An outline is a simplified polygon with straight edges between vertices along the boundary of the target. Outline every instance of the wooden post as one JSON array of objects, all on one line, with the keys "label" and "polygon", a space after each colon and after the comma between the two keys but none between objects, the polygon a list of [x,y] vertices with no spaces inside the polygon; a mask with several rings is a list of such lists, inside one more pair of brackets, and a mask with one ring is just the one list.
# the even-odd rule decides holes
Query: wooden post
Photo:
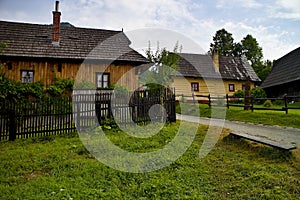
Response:
[{"label": "wooden post", "polygon": [[254,109],[254,97],[252,96],[250,96],[251,106],[251,110],[253,113]]},{"label": "wooden post", "polygon": [[16,116],[14,111],[12,110],[10,111],[9,112],[9,117],[8,115],[9,119],[9,141],[14,141],[16,138]]},{"label": "wooden post", "polygon": [[284,96],[285,110],[286,114],[288,114],[288,108],[287,95]]},{"label": "wooden post", "polygon": [[77,110],[76,114],[77,112],[76,119],[76,129],[79,130],[80,130],[80,102],[77,102],[77,108],[76,112]]},{"label": "wooden post", "polygon": [[226,96],[227,109],[229,109],[229,97],[227,93]]},{"label": "wooden post", "polygon": [[193,103],[194,105],[195,103],[195,97],[194,93],[192,93]]},{"label": "wooden post", "polygon": [[249,75],[246,79],[245,89],[245,93],[244,106],[244,110],[249,110],[250,108],[250,97],[251,99],[250,94],[250,89],[251,85],[250,80],[250,78]]}]

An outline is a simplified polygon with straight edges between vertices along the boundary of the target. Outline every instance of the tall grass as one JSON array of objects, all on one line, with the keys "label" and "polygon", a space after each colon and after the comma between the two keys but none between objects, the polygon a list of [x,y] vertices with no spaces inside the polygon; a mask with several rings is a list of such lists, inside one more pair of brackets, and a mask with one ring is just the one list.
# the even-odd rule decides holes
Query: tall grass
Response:
[{"label": "tall grass", "polygon": [[[203,159],[199,160],[199,150],[206,134],[208,126],[200,126],[194,141],[185,154],[169,166],[157,171],[142,174],[128,173],[115,170],[104,165],[94,158],[85,148],[76,134],[61,136],[55,136],[22,140],[17,140],[13,142],[0,142],[0,199],[297,199],[300,195],[300,163],[297,152],[282,152],[278,150],[237,139],[230,139],[225,133],[211,152]],[[109,139],[122,148],[137,152],[153,151],[173,138],[181,122],[176,123],[166,126],[159,135],[144,140],[138,141],[115,129],[107,130],[106,134]],[[190,123],[190,127],[199,125]]]}]

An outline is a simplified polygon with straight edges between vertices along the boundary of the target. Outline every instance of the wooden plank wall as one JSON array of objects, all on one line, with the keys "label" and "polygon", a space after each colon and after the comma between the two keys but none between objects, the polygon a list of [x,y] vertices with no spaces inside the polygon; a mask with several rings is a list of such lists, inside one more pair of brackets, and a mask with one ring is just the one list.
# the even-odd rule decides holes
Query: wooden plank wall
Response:
[{"label": "wooden plank wall", "polygon": [[[137,85],[137,76],[135,73],[135,66],[128,64],[117,65],[111,64],[104,64],[82,63],[84,64],[77,63],[73,63],[49,61],[10,61],[12,69],[8,70],[7,62],[5,62],[4,67],[0,71],[5,73],[7,77],[17,81],[21,81],[21,70],[34,70],[34,82],[39,81],[43,83],[45,87],[52,85],[55,77],[64,79],[67,78],[78,81],[86,80],[96,85],[96,72],[110,72],[110,83],[117,83],[126,87],[131,90],[136,89]],[[58,68],[59,63],[61,66],[61,72],[58,71],[59,67]]]}]

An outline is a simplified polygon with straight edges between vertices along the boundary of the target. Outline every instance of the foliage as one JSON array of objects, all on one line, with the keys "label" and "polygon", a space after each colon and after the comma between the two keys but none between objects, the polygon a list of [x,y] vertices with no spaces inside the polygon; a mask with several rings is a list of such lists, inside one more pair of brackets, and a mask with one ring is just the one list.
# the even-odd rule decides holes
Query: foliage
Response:
[{"label": "foliage", "polygon": [[252,64],[252,66],[258,77],[263,81],[266,79],[270,72],[272,68],[273,64],[273,62],[269,60],[265,60],[267,61],[258,61]]},{"label": "foliage", "polygon": [[95,84],[86,80],[82,80],[81,82],[75,82],[74,85],[74,89],[95,89],[96,85],[95,87]]},{"label": "foliage", "polygon": [[20,100],[30,98],[39,99],[43,99],[44,97],[45,99],[47,92],[50,96],[55,97],[63,95],[69,96],[72,90],[73,86],[73,81],[69,79],[56,79],[54,85],[48,87],[46,90],[41,82],[36,82],[27,84],[23,84],[19,81],[16,81],[6,77],[3,73],[0,73],[0,99],[13,100],[17,101]]},{"label": "foliage", "polygon": [[245,90],[240,90],[236,91],[233,95],[235,97],[243,98],[245,95]]},{"label": "foliage", "polygon": [[[262,89],[264,88],[258,87],[254,87],[256,88],[252,88],[250,91],[250,95],[254,97],[255,98],[267,98],[266,92]],[[245,96],[245,90],[240,90],[236,91],[233,95],[235,97],[237,97],[241,98]]]},{"label": "foliage", "polygon": [[165,48],[160,49],[158,44],[155,52],[151,51],[151,46],[149,41],[149,46],[147,50],[146,51],[146,55],[148,59],[153,65],[145,72],[140,76],[140,82],[145,86],[150,89],[157,89],[162,88],[167,86],[173,81],[173,77],[176,73],[176,70],[178,66],[178,62],[181,56],[177,53],[180,53],[178,43],[176,43],[175,48],[174,46],[173,52],[170,52]]},{"label": "foliage", "polygon": [[[299,185],[300,180],[299,176],[300,164],[298,159],[285,152],[263,146],[256,146],[243,140],[226,137],[218,142],[211,152],[203,159],[199,160],[199,150],[206,135],[207,126],[188,123],[186,132],[192,127],[199,126],[197,134],[193,143],[183,156],[169,166],[155,172],[138,174],[118,171],[108,167],[100,162],[86,149],[81,140],[76,134],[28,139],[11,142],[0,142],[0,193],[1,199],[298,199],[300,194]],[[107,130],[106,135],[113,143],[124,149],[128,149],[133,152],[150,152],[159,148],[173,139],[180,123],[165,126],[159,134],[148,139],[143,139],[132,137],[122,132],[114,130]]]},{"label": "foliage", "polygon": [[124,97],[126,97],[129,93],[129,89],[127,87],[120,85],[116,84],[114,87],[114,91],[117,98]]},{"label": "foliage", "polygon": [[271,103],[274,105],[279,106],[283,106],[284,105],[284,101],[282,100],[276,100]]},{"label": "foliage", "polygon": [[269,108],[273,106],[271,100],[266,100],[263,105],[265,107]]},{"label": "foliage", "polygon": [[262,49],[257,41],[253,36],[249,34],[245,37],[239,42],[235,43],[231,33],[230,33],[224,29],[221,29],[216,32],[215,36],[213,36],[213,43],[210,44],[210,49],[209,53],[212,54],[214,49],[218,50],[218,54],[225,56],[240,56],[245,55],[250,62],[254,70],[258,76],[262,81],[267,77],[271,70],[272,66],[272,62],[268,60],[266,61],[262,61],[263,57],[263,54]]},{"label": "foliage", "polygon": [[6,50],[4,49],[7,48],[9,44],[9,41],[4,41],[6,42],[0,42],[0,53],[2,53]]},{"label": "foliage", "polygon": [[18,82],[8,78],[3,74],[0,73],[0,99],[4,99],[19,100],[26,98],[26,99],[30,97],[41,99],[45,96],[45,91],[44,93],[43,85],[41,82],[37,82],[29,84],[22,84],[22,83],[18,81]]},{"label": "foliage", "polygon": [[256,39],[257,38],[255,38],[248,34],[248,35],[241,40],[242,52],[252,64],[258,62],[260,62],[263,57],[262,49],[259,45]]},{"label": "foliage", "polygon": [[259,87],[255,87],[254,89],[253,87],[250,91],[250,95],[254,97],[255,98],[265,98],[267,97],[266,93],[263,88]]},{"label": "foliage", "polygon": [[64,94],[68,95],[72,92],[74,83],[74,81],[68,78],[66,79],[56,78],[54,82],[54,85],[50,86],[46,89],[46,92],[50,94],[50,96],[56,97],[54,96],[60,96]]},{"label": "foliage", "polygon": [[211,54],[214,50],[217,50],[220,55],[229,56],[231,56],[233,53],[234,48],[234,44],[233,42],[234,40],[231,33],[227,32],[224,28],[222,29],[217,31],[215,35],[214,37],[213,35],[213,43],[210,44],[210,50]]}]

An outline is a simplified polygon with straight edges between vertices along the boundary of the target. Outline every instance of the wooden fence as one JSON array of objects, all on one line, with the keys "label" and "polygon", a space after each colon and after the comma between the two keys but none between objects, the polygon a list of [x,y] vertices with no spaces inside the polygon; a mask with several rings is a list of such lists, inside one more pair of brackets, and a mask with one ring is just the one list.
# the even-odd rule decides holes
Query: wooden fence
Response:
[{"label": "wooden fence", "polygon": [[[25,138],[52,135],[73,132],[79,129],[85,129],[95,125],[103,125],[106,119],[113,120],[119,125],[127,125],[137,123],[148,123],[151,121],[161,121],[164,116],[168,122],[176,122],[175,103],[175,94],[173,90],[167,89],[160,91],[151,91],[147,90],[130,93],[115,94],[113,91],[90,93],[84,94],[84,92],[75,94],[71,97],[57,98],[58,99],[51,98],[39,100],[5,101],[0,102],[0,140],[14,140],[18,138]],[[159,110],[153,110],[154,115],[149,115],[149,110],[162,107],[155,107],[156,104],[161,104],[165,109],[165,114]]]},{"label": "wooden fence", "polygon": [[[231,107],[246,107],[253,112],[255,110],[266,110],[279,111],[283,111],[287,114],[288,114],[288,110],[295,109],[300,109],[300,106],[293,106],[293,102],[296,101],[300,102],[300,96],[285,96],[281,98],[255,98],[251,96],[250,97],[246,97],[250,99],[250,104],[245,106],[244,101],[245,103],[245,97],[240,97],[232,96],[228,95],[228,94],[224,96],[213,96],[209,94],[207,95],[186,95],[180,94],[182,95],[176,95],[176,97],[181,97],[181,100],[190,103],[197,104],[195,103],[202,104],[206,104],[210,107],[211,106],[225,106],[229,109]],[[260,102],[259,104],[263,104],[266,100],[270,100],[272,102],[281,101],[282,103],[282,107],[265,107],[257,106],[257,103]]]},{"label": "wooden fence", "polygon": [[73,125],[72,104],[71,98],[66,97],[57,99],[50,98],[42,100],[25,100],[14,102],[16,101],[4,101],[0,102],[0,140],[14,140],[17,138],[24,138],[42,136],[47,136],[49,135],[66,133],[75,131],[75,126]]},{"label": "wooden fence", "polygon": [[[125,92],[121,94],[115,93],[111,91],[104,93],[100,93],[90,94],[88,91],[86,95],[82,93],[73,96],[73,104],[75,116],[76,127],[81,130],[98,124],[103,125],[107,119],[112,119],[119,125],[127,125],[139,123],[159,122],[163,120],[163,118],[170,122],[176,122],[175,99],[175,92],[169,89],[166,89],[161,91],[157,90],[146,90],[130,92]],[[159,110],[154,110],[162,107],[154,107],[158,104],[162,105],[166,111],[165,114]],[[153,109],[151,114],[148,113]]]}]

